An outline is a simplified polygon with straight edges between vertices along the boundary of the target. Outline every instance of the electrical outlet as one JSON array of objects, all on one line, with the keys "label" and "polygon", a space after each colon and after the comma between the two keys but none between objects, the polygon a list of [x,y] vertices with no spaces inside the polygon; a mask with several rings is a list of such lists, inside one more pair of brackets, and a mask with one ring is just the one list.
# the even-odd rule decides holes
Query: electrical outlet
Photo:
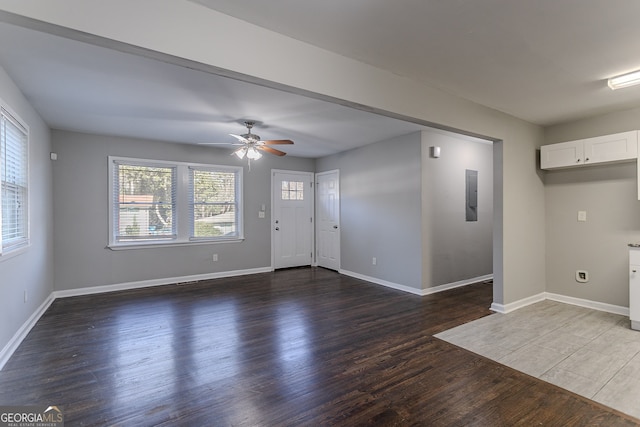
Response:
[{"label": "electrical outlet", "polygon": [[218,260],[218,254],[216,253],[217,254],[213,254],[212,259],[213,262],[217,262]]}]

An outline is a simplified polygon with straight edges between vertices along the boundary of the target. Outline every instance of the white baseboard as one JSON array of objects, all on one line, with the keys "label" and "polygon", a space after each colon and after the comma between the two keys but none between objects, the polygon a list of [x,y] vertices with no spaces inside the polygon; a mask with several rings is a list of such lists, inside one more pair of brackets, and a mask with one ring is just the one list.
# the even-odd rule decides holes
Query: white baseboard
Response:
[{"label": "white baseboard", "polygon": [[492,303],[490,309],[493,311],[503,314],[505,314],[529,305],[546,300],[546,294],[547,293],[543,292],[511,303],[505,304]]},{"label": "white baseboard", "polygon": [[14,335],[4,348],[0,352],[0,371],[4,366],[40,318],[56,299],[74,296],[86,295],[133,289],[163,285],[221,278],[271,272],[274,270],[270,267],[220,272],[160,279],[149,280],[75,289],[57,291],[53,291],[41,305],[36,310]]},{"label": "white baseboard", "polygon": [[468,285],[484,281],[493,279],[493,274],[486,275],[454,282],[447,284],[440,285],[422,290],[422,295],[427,295],[436,293]]},{"label": "white baseboard", "polygon": [[491,306],[490,310],[500,313],[505,314],[529,305],[546,300],[550,300],[597,310],[625,316],[629,316],[629,308],[625,307],[578,298],[553,293],[543,292],[536,295],[519,300],[505,305],[494,303]]},{"label": "white baseboard", "polygon": [[[54,291],[36,310],[14,335],[0,353],[0,371],[24,339],[40,318],[56,299],[74,296],[86,295],[163,285],[246,275],[273,272],[271,266],[251,269],[230,271],[141,281],[66,290]],[[491,310],[500,313],[505,314],[526,306],[546,299],[626,316],[629,316],[629,308],[546,292],[542,293],[503,305],[503,304],[492,303]],[[395,283],[345,270],[339,270],[342,274],[376,284],[421,296],[432,294],[486,280],[492,279],[494,275],[487,275],[425,289],[419,289]]]},{"label": "white baseboard", "polygon": [[546,293],[546,299],[578,306],[625,316],[629,316],[629,307],[620,306],[588,300],[551,293]]},{"label": "white baseboard", "polygon": [[119,284],[97,286],[57,291],[53,292],[54,298],[62,298],[74,296],[86,295],[141,288],[171,284],[191,282],[229,277],[233,277],[245,275],[269,272],[274,270],[270,267],[263,267],[251,269],[228,271],[175,277],[123,283]]},{"label": "white baseboard", "polygon": [[423,290],[399,284],[368,276],[342,269],[338,272],[341,274],[370,282],[376,284],[417,295],[423,296],[422,291]]},{"label": "white baseboard", "polygon": [[364,275],[346,270],[340,269],[339,273],[376,284],[410,293],[415,295],[424,296],[475,283],[492,279],[494,275],[486,275],[478,277],[441,285],[425,289],[419,289],[387,281],[377,278]]},{"label": "white baseboard", "polygon": [[25,322],[14,335],[11,339],[0,352],[0,371],[2,370],[7,362],[40,318],[46,311],[48,309],[55,299],[51,293],[45,300]]}]

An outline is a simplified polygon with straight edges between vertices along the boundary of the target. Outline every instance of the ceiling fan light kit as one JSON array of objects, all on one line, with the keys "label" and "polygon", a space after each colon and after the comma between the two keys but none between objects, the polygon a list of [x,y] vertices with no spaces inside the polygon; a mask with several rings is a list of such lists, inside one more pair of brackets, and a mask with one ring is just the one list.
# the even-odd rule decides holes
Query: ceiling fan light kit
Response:
[{"label": "ceiling fan light kit", "polygon": [[615,90],[633,86],[640,84],[640,69],[635,71],[614,77],[608,79],[608,85],[610,89]]},{"label": "ceiling fan light kit", "polygon": [[[230,145],[241,145],[241,147],[235,150],[231,155],[235,155],[240,159],[247,158],[249,166],[250,167],[251,160],[259,160],[262,156],[262,152],[265,152],[279,156],[283,156],[287,154],[280,150],[270,147],[270,145],[278,145],[295,144],[290,140],[261,140],[259,135],[251,133],[251,130],[256,122],[253,121],[245,121],[244,123],[247,128],[247,133],[242,135],[229,134],[238,140]],[[218,145],[217,143],[205,144],[208,145]]]},{"label": "ceiling fan light kit", "polygon": [[246,156],[248,160],[257,160],[261,158],[262,154],[254,147],[245,147],[247,146],[237,149],[231,154],[235,154],[239,159],[243,159]]},{"label": "ceiling fan light kit", "polygon": [[245,147],[241,147],[233,152],[232,154],[235,154],[239,159],[243,159],[245,156],[247,152],[247,148]]}]

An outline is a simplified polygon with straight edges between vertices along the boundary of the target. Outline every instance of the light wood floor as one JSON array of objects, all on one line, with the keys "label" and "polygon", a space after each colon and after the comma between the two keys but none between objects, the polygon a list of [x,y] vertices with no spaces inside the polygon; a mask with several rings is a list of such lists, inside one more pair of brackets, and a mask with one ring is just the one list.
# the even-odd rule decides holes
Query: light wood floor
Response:
[{"label": "light wood floor", "polygon": [[629,317],[549,300],[545,300],[503,315],[487,316],[438,334],[436,337],[523,372],[635,417],[640,417],[640,332],[631,329]]},{"label": "light wood floor", "polygon": [[249,276],[62,299],[54,302],[0,373],[0,405],[50,404],[64,407],[67,425],[173,426],[386,425],[476,425],[480,426],[523,425],[582,426],[587,425],[637,425],[635,419],[433,337],[436,333],[490,314],[491,284],[477,284],[421,298],[321,269],[303,268]]}]

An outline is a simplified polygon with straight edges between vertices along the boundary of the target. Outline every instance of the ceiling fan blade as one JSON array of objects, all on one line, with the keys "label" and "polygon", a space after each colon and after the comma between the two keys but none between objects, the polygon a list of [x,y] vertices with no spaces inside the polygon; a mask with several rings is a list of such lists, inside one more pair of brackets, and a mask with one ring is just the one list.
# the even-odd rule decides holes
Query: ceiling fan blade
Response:
[{"label": "ceiling fan blade", "polygon": [[279,156],[283,156],[287,154],[286,153],[282,151],[275,149],[265,145],[260,145],[262,146],[256,146],[257,149],[260,150]]},{"label": "ceiling fan blade", "polygon": [[197,143],[197,145],[225,145],[236,146],[245,145],[245,144],[237,142],[227,142],[223,143]]},{"label": "ceiling fan blade", "polygon": [[245,143],[250,142],[247,139],[242,136],[234,134],[230,134],[228,135],[232,136],[240,141],[240,142]]},{"label": "ceiling fan blade", "polygon": [[264,143],[264,145],[269,145],[288,144],[294,144],[294,142],[290,140],[286,139],[282,140],[270,140],[260,141]]}]

